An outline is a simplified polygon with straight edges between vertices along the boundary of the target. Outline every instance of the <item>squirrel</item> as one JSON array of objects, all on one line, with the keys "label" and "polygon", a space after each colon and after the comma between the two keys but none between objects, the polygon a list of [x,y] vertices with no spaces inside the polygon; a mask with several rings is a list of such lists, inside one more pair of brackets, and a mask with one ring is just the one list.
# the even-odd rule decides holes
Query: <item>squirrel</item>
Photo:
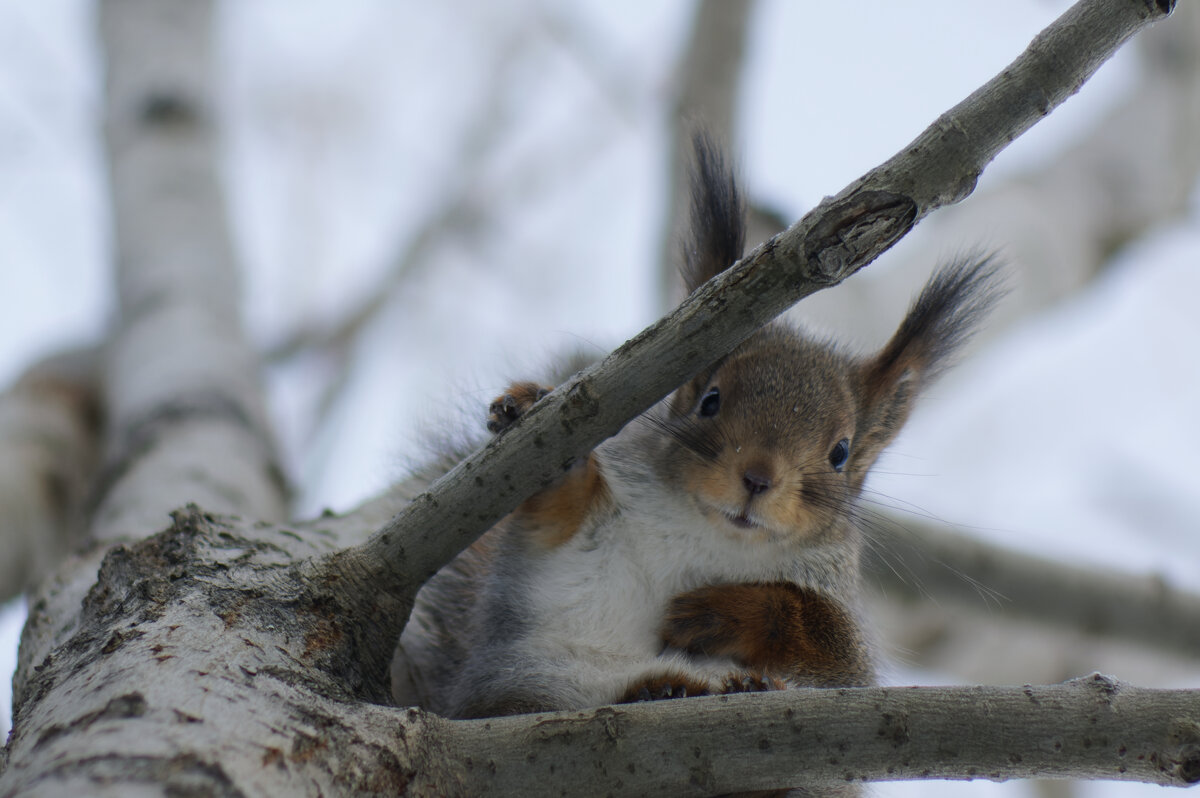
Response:
[{"label": "squirrel", "polygon": [[[790,686],[863,686],[875,682],[875,665],[861,615],[859,563],[862,540],[857,503],[870,467],[900,430],[919,394],[944,368],[998,296],[994,258],[959,259],[940,269],[920,293],[889,342],[876,355],[860,356],[807,336],[784,321],[773,321],[580,459],[553,484],[531,497],[434,576],[419,592],[412,617],[400,640],[392,687],[399,705],[418,705],[450,718],[473,718],[712,694],[784,689]],[[696,137],[690,236],[685,249],[685,282],[690,292],[743,255],[745,210],[739,189],[720,151],[703,136]],[[488,429],[500,435],[551,388],[538,382],[516,382],[489,406]]]}]

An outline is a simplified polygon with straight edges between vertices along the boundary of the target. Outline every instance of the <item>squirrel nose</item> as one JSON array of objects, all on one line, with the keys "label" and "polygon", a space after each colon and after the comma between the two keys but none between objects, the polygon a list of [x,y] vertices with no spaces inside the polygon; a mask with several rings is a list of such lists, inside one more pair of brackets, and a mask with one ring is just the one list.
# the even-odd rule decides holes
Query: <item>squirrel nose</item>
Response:
[{"label": "squirrel nose", "polygon": [[767,491],[772,485],[772,481],[770,475],[763,470],[753,467],[746,469],[743,475],[743,483],[746,489],[751,496],[759,495]]}]

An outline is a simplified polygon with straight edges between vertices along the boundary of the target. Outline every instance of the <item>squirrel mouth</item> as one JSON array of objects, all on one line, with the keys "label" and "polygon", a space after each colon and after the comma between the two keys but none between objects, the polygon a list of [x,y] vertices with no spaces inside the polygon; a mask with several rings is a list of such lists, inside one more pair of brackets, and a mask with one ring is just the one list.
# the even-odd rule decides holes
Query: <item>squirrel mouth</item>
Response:
[{"label": "squirrel mouth", "polygon": [[741,529],[748,529],[758,527],[759,523],[747,515],[744,510],[736,514],[730,512],[726,510],[722,510],[722,515],[733,525]]}]

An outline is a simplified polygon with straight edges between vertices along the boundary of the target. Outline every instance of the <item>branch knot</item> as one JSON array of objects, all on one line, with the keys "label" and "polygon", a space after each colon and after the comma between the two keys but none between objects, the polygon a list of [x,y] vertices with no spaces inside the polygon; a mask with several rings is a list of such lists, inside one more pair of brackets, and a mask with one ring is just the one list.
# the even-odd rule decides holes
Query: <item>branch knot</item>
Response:
[{"label": "branch knot", "polygon": [[914,226],[917,215],[917,204],[912,198],[884,190],[855,191],[847,198],[833,202],[806,236],[802,250],[808,267],[806,276],[823,284],[833,284],[839,282],[876,257],[905,235]]}]

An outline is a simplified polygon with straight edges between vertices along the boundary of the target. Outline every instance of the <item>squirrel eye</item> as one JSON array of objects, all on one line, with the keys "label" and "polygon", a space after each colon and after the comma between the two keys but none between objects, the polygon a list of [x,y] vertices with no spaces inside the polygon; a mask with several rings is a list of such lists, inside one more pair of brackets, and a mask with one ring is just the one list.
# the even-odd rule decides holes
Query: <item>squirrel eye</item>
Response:
[{"label": "squirrel eye", "polygon": [[850,446],[848,439],[841,439],[833,448],[829,456],[829,461],[834,470],[838,472],[842,471],[849,457]]},{"label": "squirrel eye", "polygon": [[720,394],[718,388],[713,387],[702,398],[698,409],[699,415],[703,417],[710,417],[714,416],[718,413],[720,406]]}]

